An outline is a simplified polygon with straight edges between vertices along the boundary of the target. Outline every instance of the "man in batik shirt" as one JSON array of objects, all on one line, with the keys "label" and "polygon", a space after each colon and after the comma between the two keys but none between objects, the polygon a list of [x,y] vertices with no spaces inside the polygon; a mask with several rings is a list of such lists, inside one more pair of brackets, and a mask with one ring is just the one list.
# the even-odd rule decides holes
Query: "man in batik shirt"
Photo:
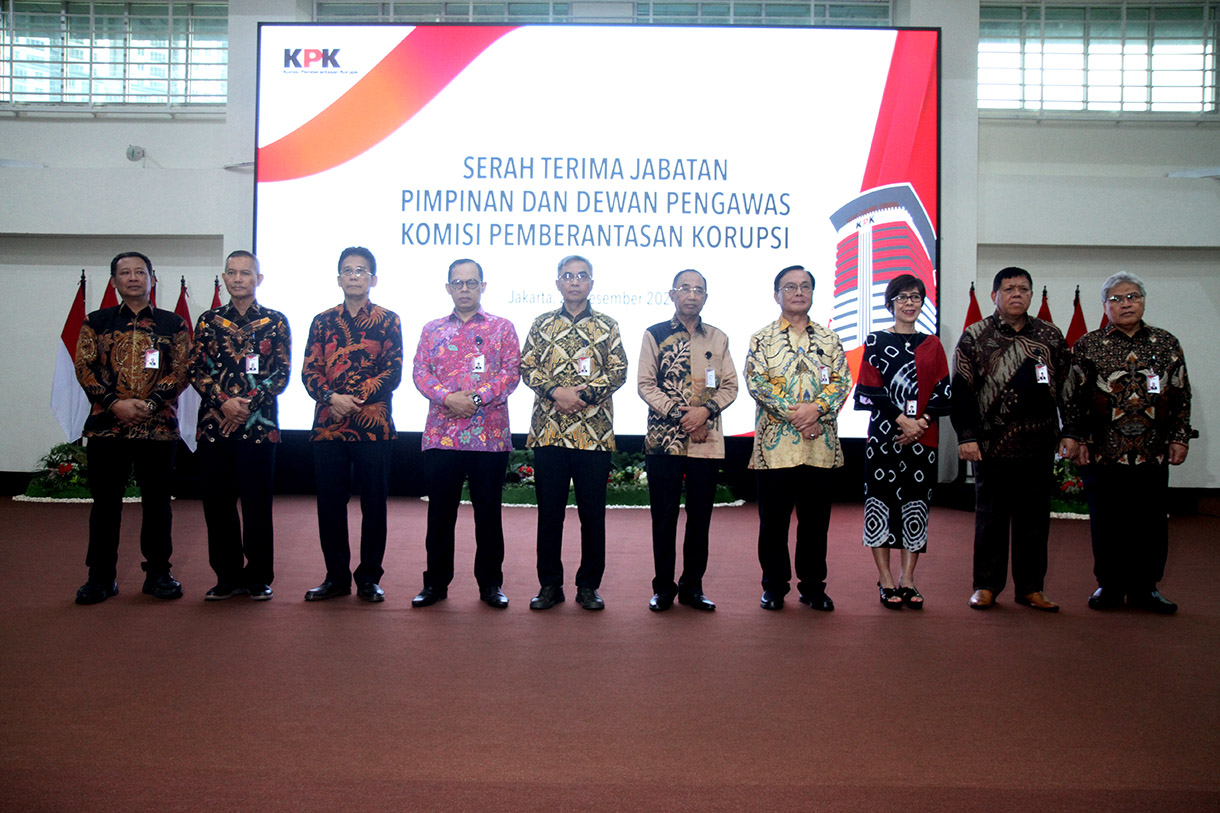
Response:
[{"label": "man in batik shirt", "polygon": [[454,574],[455,527],[463,482],[468,480],[475,524],[476,550],[474,572],[481,600],[497,610],[508,606],[508,599],[502,590],[504,543],[501,515],[501,499],[509,455],[512,449],[507,400],[519,383],[519,343],[511,321],[484,312],[480,298],[486,287],[481,266],[473,260],[462,259],[450,264],[446,289],[455,303],[452,314],[425,324],[413,362],[413,380],[418,390],[430,401],[422,442],[428,475],[427,567],[422,591],[412,600],[413,607],[425,607],[445,598]]},{"label": "man in batik shirt", "polygon": [[1087,603],[1093,609],[1106,610],[1123,604],[1162,614],[1176,613],[1177,605],[1158,592],[1168,555],[1168,466],[1183,464],[1194,432],[1191,427],[1191,389],[1182,349],[1173,334],[1143,322],[1146,290],[1141,278],[1125,272],[1112,275],[1102,286],[1103,305],[1110,324],[1079,339],[1073,351],[1073,390],[1064,431],[1074,433],[1080,442],[1076,460],[1081,465],[1090,507],[1094,572],[1099,586]]},{"label": "man in batik shirt", "polygon": [[[988,610],[1006,584],[1011,534],[1012,579],[1017,603],[1045,612],[1057,612],[1059,607],[1044,594],[1053,457],[1059,439],[1060,410],[1065,405],[1070,378],[1071,353],[1057,326],[1028,315],[1033,289],[1030,272],[1015,266],[1002,269],[993,279],[992,299],[996,306],[995,313],[969,326],[958,341],[952,364],[951,420],[958,437],[960,459],[974,463],[976,507],[971,608]],[[1066,456],[1074,455],[1075,440],[1064,439]]]},{"label": "man in batik shirt", "polygon": [[272,511],[276,447],[279,442],[277,398],[287,385],[291,367],[291,336],[284,314],[258,304],[254,294],[264,279],[256,256],[240,249],[227,256],[223,277],[231,302],[201,315],[196,327],[190,374],[192,384],[201,395],[197,432],[202,499],[208,534],[209,563],[217,577],[217,584],[204,595],[206,600],[223,600],[237,593],[248,593],[255,601],[272,599],[274,537]]},{"label": "man in batik shirt", "polygon": [[[648,608],[658,612],[668,610],[676,597],[681,604],[710,612],[716,605],[703,593],[702,580],[707,566],[710,523],[719,470],[725,451],[720,413],[736,399],[738,382],[725,333],[701,320],[701,312],[708,298],[707,283],[701,273],[690,268],[676,275],[669,295],[676,308],[674,316],[645,330],[637,377],[638,393],[649,406],[644,447],[650,499],[654,567],[653,592]],[[686,517],[682,575],[675,584],[677,519],[683,490],[685,494]]]},{"label": "man in batik shirt", "polygon": [[745,366],[746,387],[756,402],[756,428],[750,467],[756,471],[760,523],[758,549],[764,591],[760,603],[763,609],[780,610],[790,586],[792,567],[788,551],[788,531],[794,506],[798,522],[794,561],[800,602],[820,611],[833,611],[835,605],[826,592],[826,559],[833,471],[844,463],[837,427],[837,416],[852,386],[851,372],[837,334],[809,320],[815,282],[812,274],[800,265],[783,269],[774,280],[774,299],[781,308],[781,317],[752,335]]},{"label": "man in batik shirt", "polygon": [[531,609],[545,610],[564,600],[561,546],[569,483],[574,486],[581,527],[581,563],[575,578],[578,603],[586,610],[603,610],[604,602],[598,591],[605,567],[605,512],[607,483],[614,446],[612,394],[626,382],[627,361],[616,320],[592,309],[588,299],[593,286],[592,265],[584,257],[569,256],[560,261],[556,285],[564,303],[558,310],[542,314],[533,322],[521,353],[521,379],[536,394],[527,446],[534,449],[538,520],[537,550],[540,591],[530,603]]},{"label": "man in batik shirt", "polygon": [[[392,441],[396,436],[392,415],[392,394],[402,380],[403,347],[400,318],[393,312],[370,302],[369,292],[377,283],[376,260],[366,247],[349,247],[340,254],[338,284],[345,294],[343,303],[316,316],[311,324],[302,371],[303,385],[317,403],[311,437],[314,453],[320,541],[326,565],[326,579],[305,594],[308,602],[350,594],[353,577],[359,598],[375,603],[385,600],[380,582],[387,534],[387,504]],[[362,519],[359,567],[352,573],[346,509],[354,481],[359,485]]]},{"label": "man in batik shirt", "polygon": [[171,573],[172,538],[171,477],[179,434],[176,410],[178,395],[186,384],[190,345],[187,323],[174,312],[155,308],[149,300],[156,277],[150,259],[139,252],[124,252],[111,259],[110,280],[121,300],[120,305],[89,313],[80,332],[75,363],[76,375],[92,406],[83,431],[87,444],[89,486],[93,500],[89,521],[88,580],[75,595],[77,604],[96,604],[117,594],[117,558],[123,497],[133,468],[141,493],[142,510],[141,547],[145,577],[143,592],[164,600],[182,597],[181,585]]}]

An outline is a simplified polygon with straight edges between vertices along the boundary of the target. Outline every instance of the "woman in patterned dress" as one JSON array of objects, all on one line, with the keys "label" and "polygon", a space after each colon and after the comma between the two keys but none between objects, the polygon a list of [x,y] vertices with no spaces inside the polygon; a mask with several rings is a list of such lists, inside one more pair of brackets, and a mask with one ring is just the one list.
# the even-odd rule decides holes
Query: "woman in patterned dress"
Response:
[{"label": "woman in patterned dress", "polygon": [[[871,548],[879,575],[880,602],[889,609],[922,609],[923,597],[914,585],[914,572],[919,556],[926,548],[929,499],[937,470],[938,418],[950,412],[949,372],[944,349],[936,336],[918,332],[915,325],[927,293],[923,281],[908,273],[894,278],[886,288],[885,304],[894,316],[893,327],[867,335],[855,397],[856,408],[871,410],[866,451],[864,546]],[[891,549],[901,550],[901,574],[896,583],[891,570]]]}]

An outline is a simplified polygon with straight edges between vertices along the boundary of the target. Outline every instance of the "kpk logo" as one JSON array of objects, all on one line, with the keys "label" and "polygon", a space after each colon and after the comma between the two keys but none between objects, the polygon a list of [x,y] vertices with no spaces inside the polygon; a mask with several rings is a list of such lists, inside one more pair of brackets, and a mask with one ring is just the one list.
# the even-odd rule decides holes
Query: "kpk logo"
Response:
[{"label": "kpk logo", "polygon": [[337,59],[340,49],[293,49],[285,48],[283,68],[290,68],[341,68]]}]

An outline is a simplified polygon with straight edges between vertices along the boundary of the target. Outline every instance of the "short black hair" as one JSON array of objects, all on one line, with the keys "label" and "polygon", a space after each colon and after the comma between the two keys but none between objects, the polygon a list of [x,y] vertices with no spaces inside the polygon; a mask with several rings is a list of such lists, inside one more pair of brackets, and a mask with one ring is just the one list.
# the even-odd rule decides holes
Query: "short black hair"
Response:
[{"label": "short black hair", "polygon": [[774,291],[778,293],[780,289],[780,282],[784,275],[789,272],[798,270],[806,272],[809,277],[811,288],[816,288],[816,281],[813,275],[804,266],[798,265],[792,265],[781,270],[774,280]]},{"label": "short black hair", "polygon": [[155,273],[150,259],[142,253],[133,251],[118,253],[111,261],[110,266],[110,275],[113,279],[117,274],[117,265],[120,260],[127,258],[138,258],[142,260],[150,274]]},{"label": "short black hair", "polygon": [[374,256],[370,250],[364,247],[358,246],[352,246],[344,249],[341,253],[337,264],[340,271],[344,260],[351,256],[359,256],[364,258],[368,261],[370,275],[375,276],[377,272],[376,267],[376,261]]},{"label": "short black hair", "polygon": [[480,281],[484,280],[483,270],[480,264],[472,259],[463,258],[454,261],[449,265],[447,273],[447,280],[457,266],[464,264],[472,264],[476,267]]},{"label": "short black hair", "polygon": [[902,274],[891,280],[885,291],[885,307],[893,313],[893,299],[895,295],[912,288],[916,288],[921,298],[926,298],[926,287],[923,281],[911,274]]},{"label": "short black hair", "polygon": [[1017,277],[1022,277],[1026,278],[1032,288],[1033,284],[1032,277],[1028,271],[1022,268],[1014,266],[1010,266],[1002,269],[997,273],[993,281],[993,293],[998,292],[1003,281],[1009,279]]},{"label": "short black hair", "polygon": [[676,274],[672,283],[672,287],[676,288],[679,277],[686,273],[694,273],[698,275],[703,282],[703,286],[706,291],[707,285],[707,281],[705,276],[700,272],[693,268],[689,268],[681,271]]},{"label": "short black hair", "polygon": [[226,258],[226,267],[228,260],[235,258],[247,258],[252,260],[254,264],[254,269],[256,274],[261,273],[261,267],[258,258],[250,251],[238,249],[231,252]]}]

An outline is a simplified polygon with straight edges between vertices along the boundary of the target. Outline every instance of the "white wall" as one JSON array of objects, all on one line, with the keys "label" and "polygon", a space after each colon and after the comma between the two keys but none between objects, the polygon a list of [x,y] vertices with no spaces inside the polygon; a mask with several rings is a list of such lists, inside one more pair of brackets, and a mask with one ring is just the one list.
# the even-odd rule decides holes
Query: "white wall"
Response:
[{"label": "white wall", "polygon": [[[1203,435],[1171,482],[1177,486],[1220,487],[1220,417],[1207,407],[1220,403],[1220,371],[1208,352],[1220,312],[1220,180],[1165,178],[1172,169],[1220,166],[1220,124],[978,121],[975,98],[977,6],[959,0],[904,0],[896,5],[896,24],[942,27],[942,340],[951,349],[960,335],[970,282],[977,281],[985,311],[991,277],[1002,265],[1022,265],[1050,289],[1055,320],[1067,325],[1073,289],[1081,284],[1090,327],[1100,318],[1098,286],[1107,274],[1122,267],[1143,276],[1149,285],[1148,320],[1178,334],[1185,347],[1195,389],[1195,423]],[[0,285],[6,306],[0,334],[0,471],[30,470],[50,445],[64,437],[47,409],[58,336],[82,267],[90,280],[89,307],[97,307],[113,253],[134,249],[150,254],[160,273],[163,306],[176,300],[180,275],[185,277],[198,307],[210,301],[213,280],[227,251],[251,245],[253,173],[236,165],[254,160],[253,79],[257,20],[307,20],[309,3],[292,0],[248,0],[233,4],[230,20],[230,102],[226,117],[169,120],[120,118],[56,119],[0,117],[0,158],[37,165],[0,168]],[[138,164],[125,160],[127,144],[143,145],[149,157]],[[957,463],[946,453],[942,475],[951,476]]]}]

